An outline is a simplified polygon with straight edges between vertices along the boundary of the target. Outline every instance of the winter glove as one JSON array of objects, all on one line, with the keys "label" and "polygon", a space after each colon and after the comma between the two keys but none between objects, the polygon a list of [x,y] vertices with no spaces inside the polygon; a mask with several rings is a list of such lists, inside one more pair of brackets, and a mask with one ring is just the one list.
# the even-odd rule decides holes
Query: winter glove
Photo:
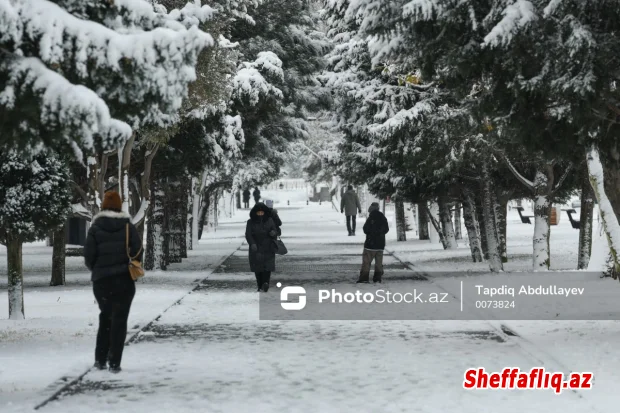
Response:
[{"label": "winter glove", "polygon": [[277,234],[278,233],[274,230],[271,230],[269,233],[269,234],[271,237],[275,237]]},{"label": "winter glove", "polygon": [[257,252],[258,249],[256,244],[252,244],[250,248],[252,252]]},{"label": "winter glove", "polygon": [[341,213],[344,213],[344,210],[341,210]]}]

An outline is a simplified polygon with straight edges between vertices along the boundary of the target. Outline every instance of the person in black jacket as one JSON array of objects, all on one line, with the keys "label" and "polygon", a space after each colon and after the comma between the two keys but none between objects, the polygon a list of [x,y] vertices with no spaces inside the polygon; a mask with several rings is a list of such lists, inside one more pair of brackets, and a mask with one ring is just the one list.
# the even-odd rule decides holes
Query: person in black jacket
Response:
[{"label": "person in black jacket", "polygon": [[249,205],[251,194],[249,190],[249,189],[246,188],[243,192],[243,199],[244,207],[245,209],[249,209]]},{"label": "person in black jacket", "polygon": [[117,192],[110,191],[105,193],[101,212],[94,217],[87,237],[84,249],[85,264],[92,273],[93,290],[100,310],[98,330],[95,353],[95,368],[104,369],[109,362],[109,371],[115,373],[120,372],[122,355],[127,332],[127,322],[131,305],[136,289],[128,268],[130,256],[141,262],[142,242],[129,214],[122,212],[122,204],[120,196]]},{"label": "person in black jacket", "polygon": [[256,204],[257,203],[258,203],[261,197],[261,193],[258,187],[255,187],[255,188],[252,195],[253,195]]},{"label": "person in black jacket", "polygon": [[373,282],[382,282],[383,270],[383,251],[385,247],[385,235],[389,232],[389,228],[387,220],[384,215],[379,209],[379,204],[375,202],[370,205],[368,210],[369,216],[364,225],[363,230],[366,235],[366,240],[364,245],[363,262],[359,278],[357,283],[368,283],[369,279],[370,267],[374,259],[375,266]]},{"label": "person in black jacket", "polygon": [[251,271],[255,273],[258,289],[258,291],[268,292],[271,272],[275,271],[275,260],[277,229],[275,224],[270,215],[269,209],[262,203],[257,203],[250,212],[250,218],[247,222],[245,235],[249,248],[249,260]]}]

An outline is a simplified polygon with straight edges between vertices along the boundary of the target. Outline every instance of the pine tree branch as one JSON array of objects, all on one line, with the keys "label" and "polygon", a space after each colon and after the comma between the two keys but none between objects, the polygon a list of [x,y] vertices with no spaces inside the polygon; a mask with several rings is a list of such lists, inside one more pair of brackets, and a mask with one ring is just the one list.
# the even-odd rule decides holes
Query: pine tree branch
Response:
[{"label": "pine tree branch", "polygon": [[534,183],[523,176],[519,172],[516,168],[504,154],[496,150],[497,157],[498,155],[502,159],[509,169],[518,180],[529,189],[533,191],[535,187]]}]

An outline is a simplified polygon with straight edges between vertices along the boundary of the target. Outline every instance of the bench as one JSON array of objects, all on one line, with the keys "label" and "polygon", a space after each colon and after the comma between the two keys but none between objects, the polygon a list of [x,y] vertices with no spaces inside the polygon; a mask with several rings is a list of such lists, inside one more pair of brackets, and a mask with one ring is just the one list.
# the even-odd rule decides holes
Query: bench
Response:
[{"label": "bench", "polygon": [[576,213],[576,210],[574,209],[562,209],[567,212],[569,219],[573,228],[576,229],[580,229],[580,220],[576,220],[572,217],[572,213]]},{"label": "bench", "polygon": [[524,209],[523,207],[516,207],[517,210],[521,219],[522,223],[527,224],[531,224],[531,222],[530,218],[534,218],[534,216],[526,216],[522,214],[522,213]]}]

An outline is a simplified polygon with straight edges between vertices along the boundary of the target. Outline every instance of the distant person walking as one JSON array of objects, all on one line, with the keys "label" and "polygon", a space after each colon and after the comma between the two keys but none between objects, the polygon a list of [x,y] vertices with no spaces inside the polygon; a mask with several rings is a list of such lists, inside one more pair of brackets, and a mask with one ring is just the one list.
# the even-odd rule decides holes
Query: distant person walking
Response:
[{"label": "distant person walking", "polygon": [[374,259],[375,267],[373,281],[381,283],[384,272],[383,269],[383,251],[385,247],[385,236],[389,231],[389,226],[386,218],[383,213],[379,210],[379,203],[373,202],[368,209],[369,215],[362,229],[366,235],[366,240],[364,245],[363,260],[359,278],[357,283],[368,283],[369,279],[370,267]]},{"label": "distant person walking", "polygon": [[275,259],[277,232],[277,228],[271,216],[269,208],[265,204],[258,202],[252,209],[250,213],[250,218],[247,222],[245,236],[247,242],[249,246],[249,260],[251,271],[255,273],[257,283],[258,291],[268,292],[271,272],[275,271]]},{"label": "distant person walking", "polygon": [[258,203],[261,197],[261,193],[258,187],[255,187],[255,190],[253,192],[253,196],[256,204],[257,203]]},{"label": "distant person walking", "polygon": [[251,192],[246,188],[243,192],[243,199],[244,207],[245,209],[249,209],[249,205],[251,194]]},{"label": "distant person walking", "polygon": [[278,214],[278,211],[274,208],[273,207],[273,200],[265,200],[265,205],[269,208],[271,216],[277,228],[277,236],[281,236],[282,232],[281,231],[282,222]]},{"label": "distant person walking", "polygon": [[351,185],[349,185],[346,192],[343,194],[341,202],[341,213],[344,213],[346,215],[346,219],[347,229],[350,236],[355,236],[356,224],[356,213],[358,210],[361,215],[361,208],[359,199],[356,193]]},{"label": "distant person walking", "polygon": [[102,205],[102,211],[93,218],[84,247],[85,264],[92,273],[93,289],[100,311],[95,353],[95,367],[102,370],[106,369],[108,362],[110,372],[117,373],[121,371],[121,362],[127,331],[127,322],[131,306],[136,290],[135,284],[129,272],[129,256],[141,262],[142,242],[129,214],[122,212],[122,203],[119,193],[111,191],[105,193]]}]

